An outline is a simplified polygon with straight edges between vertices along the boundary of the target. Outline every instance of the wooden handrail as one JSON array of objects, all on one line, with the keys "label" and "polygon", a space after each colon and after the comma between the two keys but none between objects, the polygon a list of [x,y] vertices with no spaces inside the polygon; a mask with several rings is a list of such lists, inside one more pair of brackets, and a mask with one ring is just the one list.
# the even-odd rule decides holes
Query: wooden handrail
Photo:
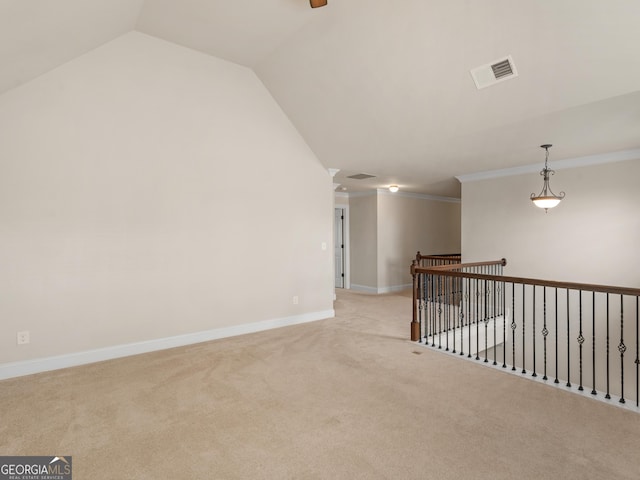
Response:
[{"label": "wooden handrail", "polygon": [[[461,264],[463,263],[441,265],[424,267],[417,266],[417,268],[423,269],[436,270],[454,270],[463,268],[468,267],[473,267],[486,266],[499,265],[506,266],[508,262],[504,258],[500,260],[487,261],[468,263]],[[416,272],[419,273],[425,273],[423,272]]]},{"label": "wooden handrail", "polygon": [[417,252],[416,259],[418,261],[425,259],[432,260],[458,260],[461,258],[461,254],[452,254],[430,255],[423,255],[419,252]]},{"label": "wooden handrail", "polygon": [[[499,275],[482,274],[453,271],[440,267],[421,267],[413,264],[411,268],[412,274],[429,273],[446,276],[476,279],[496,281],[510,283],[542,286],[562,289],[579,290],[585,291],[624,295],[640,296],[640,288],[613,286],[573,282],[557,281]],[[461,268],[475,265],[473,264],[461,264],[456,267]],[[487,263],[480,262],[481,266]]]}]

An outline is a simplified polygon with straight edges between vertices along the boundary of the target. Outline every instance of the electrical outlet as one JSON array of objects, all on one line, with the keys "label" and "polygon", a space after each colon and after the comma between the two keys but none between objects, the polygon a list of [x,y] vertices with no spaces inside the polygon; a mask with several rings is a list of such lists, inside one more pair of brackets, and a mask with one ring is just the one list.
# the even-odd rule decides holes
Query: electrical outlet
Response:
[{"label": "electrical outlet", "polygon": [[299,298],[298,296],[294,296],[292,300],[294,305],[300,304],[299,303]]},{"label": "electrical outlet", "polygon": [[21,332],[17,332],[17,343],[18,345],[22,345],[30,343],[30,332],[28,331],[19,331]]}]

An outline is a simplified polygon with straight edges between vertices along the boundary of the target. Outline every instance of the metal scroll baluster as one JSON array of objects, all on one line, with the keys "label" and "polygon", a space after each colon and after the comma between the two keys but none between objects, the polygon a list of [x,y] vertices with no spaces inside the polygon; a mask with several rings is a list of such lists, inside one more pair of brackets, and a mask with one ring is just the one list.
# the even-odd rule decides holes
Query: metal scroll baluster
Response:
[{"label": "metal scroll baluster", "polygon": [[498,299],[496,297],[499,293],[496,286],[496,282],[494,279],[493,284],[493,364],[495,365],[499,364],[496,361],[496,344],[498,343],[497,339],[496,328],[498,328],[498,315],[496,315],[497,310],[496,307],[496,303]]},{"label": "metal scroll baluster", "polygon": [[584,338],[582,329],[583,325],[582,304],[582,289],[579,292],[579,335],[577,339],[579,346],[579,385],[578,390],[583,391],[583,348]]},{"label": "metal scroll baluster", "polygon": [[618,347],[621,357],[621,397],[619,401],[621,403],[626,403],[624,396],[624,354],[626,351],[626,347],[624,343],[624,309],[623,302],[624,300],[623,295],[620,295],[620,342]]},{"label": "metal scroll baluster", "polygon": [[422,339],[423,323],[424,325],[424,337],[427,338],[427,333],[426,316],[424,310],[426,304],[425,301],[425,288],[423,274],[416,274],[418,283],[417,286],[417,293],[418,311],[419,339],[419,343],[422,343]]},{"label": "metal scroll baluster", "polygon": [[591,395],[597,395],[596,386],[596,337],[595,318],[596,314],[595,307],[595,290],[592,293],[592,388]]},{"label": "metal scroll baluster", "polygon": [[639,341],[639,305],[638,298],[636,295],[636,357],[635,361],[636,369],[636,407],[640,406],[639,389],[639,370],[640,364]]},{"label": "metal scroll baluster", "polygon": [[476,360],[480,360],[479,353],[479,336],[480,338],[479,329],[479,325],[480,321],[479,316],[479,312],[480,294],[478,286],[481,280],[476,279],[476,315],[475,319],[476,325]]},{"label": "metal scroll baluster", "polygon": [[526,343],[525,339],[526,335],[526,322],[525,299],[525,285],[523,282],[522,287],[522,361],[523,365],[522,374],[526,374],[526,358],[525,354],[526,350]]},{"label": "metal scroll baluster", "polygon": [[[502,293],[502,305],[503,331],[503,363],[502,368],[507,368],[506,361],[507,337],[506,328],[506,320],[507,322],[506,313],[506,285],[504,281],[501,283],[502,287],[501,291]],[[500,273],[502,276],[502,266],[500,269]]]},{"label": "metal scroll baluster", "polygon": [[442,311],[443,313],[442,306],[442,276],[438,274],[438,333],[438,349],[442,349]]},{"label": "metal scroll baluster", "polygon": [[609,327],[610,323],[609,300],[609,292],[606,295],[606,392],[605,399],[611,399],[610,392],[610,336]]},{"label": "metal scroll baluster", "polygon": [[532,325],[532,334],[533,340],[532,338],[533,350],[533,371],[532,376],[537,378],[536,367],[536,330],[535,326],[536,320],[536,286],[534,285],[532,286],[533,292],[533,297],[532,302],[533,306]]},{"label": "metal scroll baluster", "polygon": [[452,326],[453,344],[452,353],[456,353],[456,342],[457,320],[458,318],[456,306],[457,305],[457,301],[456,277],[450,277],[451,285],[451,303],[450,308],[452,319]]},{"label": "metal scroll baluster", "polygon": [[488,361],[488,332],[489,314],[488,309],[489,311],[489,290],[486,278],[484,281],[485,294],[484,297],[484,328],[485,346],[484,351],[485,349],[485,357],[484,362],[487,363]]},{"label": "metal scroll baluster", "polygon": [[[421,308],[420,315],[420,322],[424,324],[424,341],[425,345],[429,345],[429,287],[430,289],[429,280],[429,275],[423,273],[419,273],[418,277],[420,280],[419,289],[420,287],[420,304]],[[420,342],[422,342],[422,337],[420,337]],[[424,322],[422,317],[424,313]]]},{"label": "metal scroll baluster", "polygon": [[549,333],[547,326],[546,301],[546,288],[547,287],[543,286],[543,328],[542,332],[543,338],[543,368],[544,372],[543,376],[543,380],[548,380],[547,373],[547,337]]},{"label": "metal scroll baluster", "polygon": [[[469,349],[467,352],[467,358],[471,358],[471,330],[473,327],[473,323],[471,317],[471,313],[473,312],[473,308],[471,306],[471,302],[473,299],[473,294],[471,290],[471,279],[469,279],[469,316],[467,320],[467,322],[469,325]],[[475,287],[477,280],[474,279],[473,283]]]},{"label": "metal scroll baluster", "polygon": [[432,347],[435,347],[435,339],[437,320],[437,308],[436,295],[438,282],[436,282],[436,278],[434,275],[430,275],[431,279],[432,291],[432,295],[430,303],[431,313],[431,320],[432,326],[431,333],[432,343]]},{"label": "metal scroll baluster", "polygon": [[449,344],[450,322],[450,304],[451,300],[450,295],[450,281],[451,277],[444,277],[445,287],[444,286],[445,292],[444,291],[445,305],[445,342],[446,346],[445,351],[449,351]]},{"label": "metal scroll baluster", "polygon": [[511,283],[512,287],[512,294],[511,292],[512,297],[511,312],[512,320],[511,324],[512,336],[512,371],[516,371],[516,359],[515,361],[516,355],[515,349],[516,337],[516,331],[517,325],[515,321],[515,283]]},{"label": "metal scroll baluster", "polygon": [[498,328],[498,318],[496,304],[498,300],[496,297],[499,293],[496,286],[496,282],[494,279],[493,284],[493,364],[495,365],[499,364],[496,361],[496,346],[498,342],[497,339],[496,328]]},{"label": "metal scroll baluster", "polygon": [[636,297],[636,359],[635,364],[636,362],[636,407],[640,407],[640,398],[638,398],[638,375],[639,377],[638,371],[638,367],[640,367],[640,353],[638,353],[638,348],[640,345],[638,341],[639,340],[638,335],[638,297]]},{"label": "metal scroll baluster", "polygon": [[566,290],[566,300],[567,322],[567,382],[566,386],[571,388],[570,375],[570,327],[570,292],[568,288]]},{"label": "metal scroll baluster", "polygon": [[555,376],[554,383],[557,384],[559,383],[558,376],[558,336],[559,338],[558,329],[558,292],[556,286],[555,291]]},{"label": "metal scroll baluster", "polygon": [[460,281],[461,289],[461,294],[460,315],[460,332],[461,336],[460,349],[460,356],[464,355],[464,339],[465,321],[468,321],[468,310],[466,315],[465,312],[465,308],[468,304],[468,285],[466,290],[465,287],[465,279],[461,277]]}]

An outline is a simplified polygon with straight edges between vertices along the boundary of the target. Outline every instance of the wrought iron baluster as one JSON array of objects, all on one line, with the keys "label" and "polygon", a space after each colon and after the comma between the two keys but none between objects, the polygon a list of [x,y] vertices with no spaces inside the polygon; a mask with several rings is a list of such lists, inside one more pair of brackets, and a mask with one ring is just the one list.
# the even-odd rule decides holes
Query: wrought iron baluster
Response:
[{"label": "wrought iron baluster", "polygon": [[516,331],[517,325],[515,321],[515,283],[511,283],[512,287],[512,307],[511,311],[512,319],[511,327],[512,333],[512,371],[516,371],[516,359],[515,361],[516,355],[515,349],[516,337]]},{"label": "wrought iron baluster", "polygon": [[582,327],[583,327],[582,302],[582,289],[579,292],[579,335],[577,339],[579,346],[579,385],[578,390],[583,391],[583,347],[584,339]]},{"label": "wrought iron baluster", "polygon": [[619,401],[621,403],[626,403],[624,396],[624,354],[626,351],[626,347],[624,343],[624,299],[623,295],[620,295],[620,342],[618,346],[619,351],[621,356],[621,397]]},{"label": "wrought iron baluster", "polygon": [[[506,315],[506,285],[504,281],[502,283],[502,304],[501,309],[502,307],[503,329],[503,363],[502,368],[507,368],[506,361],[507,336],[506,329],[506,320],[507,322]],[[500,271],[502,275],[502,268],[501,266]]]},{"label": "wrought iron baluster", "polygon": [[636,295],[636,357],[635,361],[636,369],[636,407],[640,406],[639,389],[639,370],[640,364],[639,341],[639,305],[638,298]]},{"label": "wrought iron baluster", "polygon": [[461,277],[461,304],[459,308],[461,313],[460,322],[461,343],[460,346],[460,355],[464,355],[464,331],[466,327],[464,322],[468,321],[468,310],[465,316],[465,305],[468,305],[468,284],[465,290],[465,279]]},{"label": "wrought iron baluster", "polygon": [[480,360],[479,353],[479,322],[480,324],[479,313],[480,293],[478,287],[480,283],[480,280],[476,279],[476,319],[475,317],[476,323],[476,360]]},{"label": "wrought iron baluster", "polygon": [[[424,337],[427,338],[427,330],[426,323],[427,319],[426,312],[424,311],[426,304],[426,286],[424,285],[425,281],[424,279],[425,275],[423,274],[417,274],[418,284],[417,288],[418,290],[418,298],[416,299],[418,303],[418,313],[419,333],[419,343],[422,343],[423,335],[422,337],[423,326],[423,322],[424,324]],[[423,315],[424,316],[424,323],[423,321]]]},{"label": "wrought iron baluster", "polygon": [[611,399],[610,392],[610,334],[609,329],[610,319],[610,315],[609,292],[606,295],[606,392],[605,399]]},{"label": "wrought iron baluster", "polygon": [[557,384],[559,383],[558,376],[558,339],[559,335],[558,328],[558,290],[556,286],[555,291],[554,299],[555,305],[555,376],[554,383]]},{"label": "wrought iron baluster", "polygon": [[592,292],[592,370],[592,388],[591,395],[597,395],[596,386],[596,340],[595,317],[596,313],[595,304],[595,291]]},{"label": "wrought iron baluster", "polygon": [[548,380],[547,373],[547,337],[549,332],[547,328],[546,299],[546,288],[547,287],[543,286],[543,328],[542,332],[543,338],[543,369],[544,371],[543,376],[543,380]]},{"label": "wrought iron baluster", "polygon": [[566,300],[567,322],[567,382],[566,386],[571,388],[570,376],[571,378],[570,371],[570,313],[570,291],[567,287],[566,292]]},{"label": "wrought iron baluster", "polygon": [[449,351],[449,344],[450,322],[450,281],[451,277],[446,276],[444,277],[445,285],[445,339],[446,347],[445,351]]},{"label": "wrought iron baluster", "polygon": [[437,277],[435,275],[431,275],[432,279],[431,284],[432,282],[432,296],[430,304],[431,304],[432,320],[432,327],[431,331],[432,343],[432,347],[435,347],[435,342],[437,319],[437,299],[436,295],[438,282],[436,281]]},{"label": "wrought iron baluster", "polygon": [[438,349],[442,349],[442,284],[441,286],[442,280],[442,276],[438,274]]},{"label": "wrought iron baluster", "polygon": [[422,297],[422,307],[424,319],[423,323],[425,331],[425,343],[428,344],[428,336],[432,333],[431,330],[430,319],[431,321],[431,312],[429,311],[430,299],[430,292],[432,280],[431,275],[425,274],[421,274],[422,280],[422,286],[423,290]]},{"label": "wrought iron baluster", "polygon": [[522,374],[526,374],[526,331],[526,321],[525,298],[526,300],[525,291],[525,285],[523,282],[522,287],[522,357],[523,363],[522,370]]},{"label": "wrought iron baluster", "polygon": [[532,338],[533,358],[533,371],[532,376],[537,378],[536,367],[536,330],[535,326],[536,322],[536,287],[534,284],[532,287],[533,291],[532,300],[533,307],[532,326],[532,334],[533,340]]},{"label": "wrought iron baluster", "polygon": [[488,313],[489,305],[489,290],[487,281],[485,278],[484,282],[484,286],[485,290],[484,295],[484,317],[483,319],[484,323],[485,353],[485,357],[484,362],[487,363],[488,361],[488,333],[489,311]]},{"label": "wrought iron baluster", "polygon": [[[471,358],[471,330],[473,327],[473,320],[472,322],[471,317],[473,310],[473,309],[471,305],[471,300],[473,300],[473,295],[471,291],[471,286],[469,286],[469,349],[467,354],[467,358]],[[474,289],[478,282],[475,278],[473,281]],[[471,279],[469,279],[469,282],[471,282]]]},{"label": "wrought iron baluster", "polygon": [[496,297],[497,293],[496,286],[496,282],[497,281],[493,280],[493,310],[494,314],[493,321],[494,321],[493,330],[494,343],[493,350],[494,355],[493,362],[493,366],[497,365],[496,356],[497,340],[496,327],[497,329],[496,301],[497,301]]}]

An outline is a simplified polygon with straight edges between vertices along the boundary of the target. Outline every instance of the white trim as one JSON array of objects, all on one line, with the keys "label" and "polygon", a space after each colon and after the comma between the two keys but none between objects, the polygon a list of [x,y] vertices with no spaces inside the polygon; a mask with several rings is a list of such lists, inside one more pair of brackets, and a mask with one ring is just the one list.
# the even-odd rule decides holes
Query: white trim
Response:
[{"label": "white trim", "polygon": [[351,289],[355,291],[359,291],[364,293],[375,294],[381,294],[392,293],[402,291],[407,289],[412,288],[412,284],[397,285],[385,287],[379,287],[379,288],[355,284],[351,284]]},{"label": "white trim", "polygon": [[367,286],[355,284],[351,284],[351,290],[352,290],[365,293],[376,294],[378,293],[378,289],[374,287]]},{"label": "white trim", "polygon": [[121,345],[51,357],[8,363],[0,365],[0,380],[93,363],[108,360],[194,344],[235,336],[320,320],[335,317],[335,311],[333,309],[324,311],[310,312],[305,314],[225,327],[199,332],[152,340]]},{"label": "white trim", "polygon": [[349,194],[345,192],[335,192],[335,197],[338,198],[349,198]]},{"label": "white trim", "polygon": [[[635,149],[610,153],[593,155],[560,160],[554,160],[551,165],[554,170],[558,170],[583,167],[595,165],[640,159],[640,149]],[[503,169],[492,170],[456,176],[457,179],[462,183],[477,181],[509,176],[539,172],[542,168],[542,163],[528,165]]]},{"label": "white trim", "polygon": [[391,286],[378,288],[378,293],[381,294],[398,292],[412,288],[413,284],[409,282],[409,284]]},{"label": "white trim", "polygon": [[327,170],[331,177],[333,178],[340,170],[341,169],[332,168],[328,168]]}]

